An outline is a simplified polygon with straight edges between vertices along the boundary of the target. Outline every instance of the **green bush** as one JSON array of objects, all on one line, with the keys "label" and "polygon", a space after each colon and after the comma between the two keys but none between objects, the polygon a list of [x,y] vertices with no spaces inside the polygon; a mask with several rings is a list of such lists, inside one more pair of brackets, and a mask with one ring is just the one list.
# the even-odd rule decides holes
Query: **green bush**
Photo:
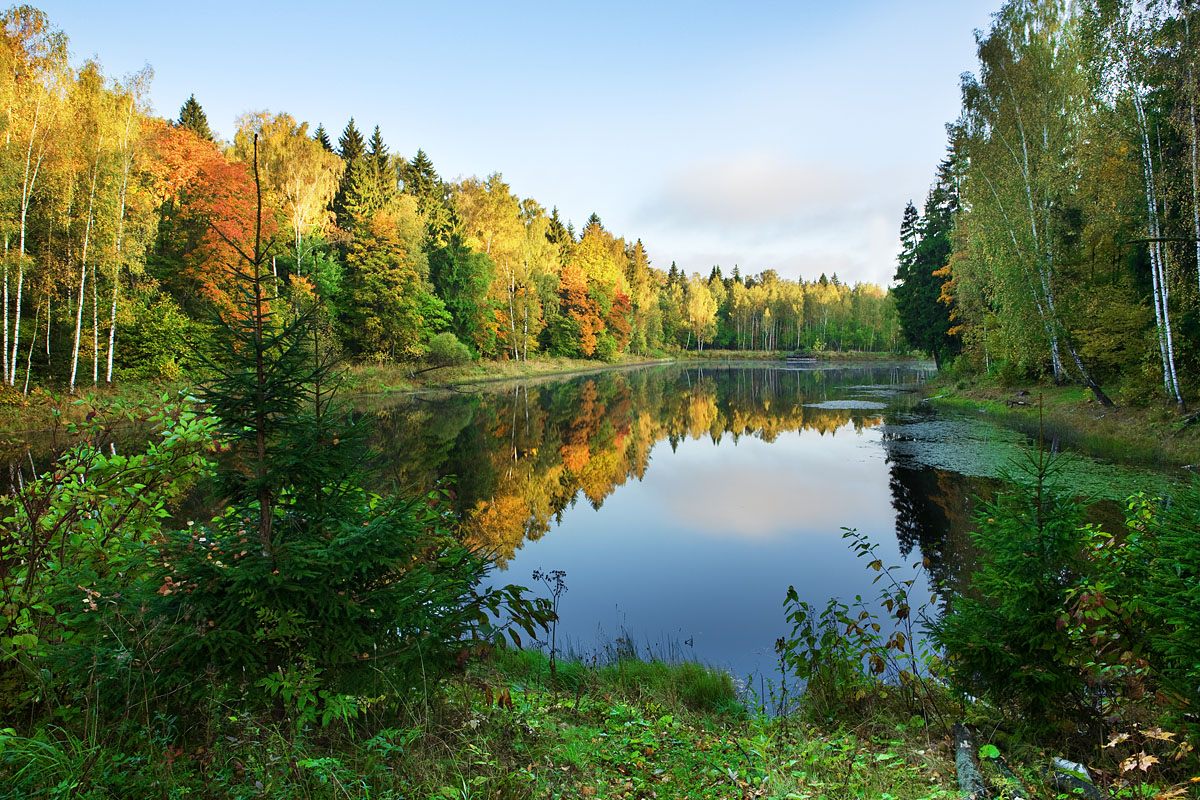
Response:
[{"label": "green bush", "polygon": [[195,338],[201,333],[202,327],[193,322],[171,297],[163,296],[148,304],[140,302],[131,310],[129,324],[117,329],[120,345],[115,352],[119,378],[139,380],[177,380],[197,365]]},{"label": "green bush", "polygon": [[0,502],[0,707],[9,710],[36,700],[52,706],[102,707],[114,714],[126,714],[148,694],[134,689],[152,684],[160,667],[167,620],[147,617],[146,606],[158,588],[154,563],[171,505],[211,469],[206,455],[214,428],[213,421],[196,413],[188,402],[173,404],[164,402],[163,408],[149,417],[158,434],[143,453],[119,455],[107,447],[106,433],[116,422],[142,416],[146,409],[129,408],[107,414],[92,410],[85,426],[68,426],[68,431],[82,438],[43,475],[22,479]]},{"label": "green bush", "polygon": [[451,332],[444,332],[436,335],[430,341],[425,359],[433,366],[441,367],[454,366],[464,364],[472,360],[472,354],[469,348],[464,344]]}]

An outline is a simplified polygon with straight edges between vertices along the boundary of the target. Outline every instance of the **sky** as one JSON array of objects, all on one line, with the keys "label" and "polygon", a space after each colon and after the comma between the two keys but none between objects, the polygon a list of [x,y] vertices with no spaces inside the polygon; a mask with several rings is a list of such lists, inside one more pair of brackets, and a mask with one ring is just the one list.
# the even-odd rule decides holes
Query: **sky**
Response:
[{"label": "sky", "polygon": [[654,265],[707,273],[714,264],[750,275],[769,268],[790,279],[836,273],[842,280],[888,284],[894,272],[901,213],[910,198],[920,207],[945,148],[945,124],[958,116],[960,75],[975,68],[974,30],[986,27],[1000,0],[867,0],[767,2],[389,2],[187,3],[45,0],[36,3],[70,39],[73,63],[95,57],[116,78],[152,66],[151,102],[157,115],[175,117],[182,102],[194,92],[218,135],[231,139],[239,115],[251,111],[286,112],[338,135],[351,116],[366,136],[378,124],[392,152],[409,157],[422,147],[446,180],[501,172],[516,194],[558,209],[579,228],[593,211],[613,234],[643,241]]}]

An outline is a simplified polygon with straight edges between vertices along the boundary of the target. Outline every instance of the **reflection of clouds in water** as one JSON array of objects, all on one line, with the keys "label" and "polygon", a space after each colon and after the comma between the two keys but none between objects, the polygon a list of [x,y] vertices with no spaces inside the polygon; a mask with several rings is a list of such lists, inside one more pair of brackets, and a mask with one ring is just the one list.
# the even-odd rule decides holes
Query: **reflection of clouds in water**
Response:
[{"label": "reflection of clouds in water", "polygon": [[[710,536],[767,539],[787,535],[838,532],[852,516],[847,510],[861,507],[862,481],[871,479],[863,474],[877,470],[886,481],[885,469],[863,449],[849,422],[837,430],[842,436],[825,436],[819,448],[811,444],[820,435],[813,431],[784,434],[771,444],[755,439],[743,439],[734,447],[716,447],[705,441],[682,443],[676,453],[659,449],[661,459],[651,477],[658,509],[646,511],[667,516],[674,526]],[[868,434],[872,443],[879,442],[878,434]]]}]

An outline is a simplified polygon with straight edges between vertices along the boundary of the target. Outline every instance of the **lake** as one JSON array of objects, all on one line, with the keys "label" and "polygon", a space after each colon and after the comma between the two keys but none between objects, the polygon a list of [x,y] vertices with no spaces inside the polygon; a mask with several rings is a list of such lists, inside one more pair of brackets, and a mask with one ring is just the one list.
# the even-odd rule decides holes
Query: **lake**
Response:
[{"label": "lake", "polygon": [[[381,484],[423,490],[440,483],[447,487],[474,543],[493,554],[499,567],[492,580],[533,586],[533,570],[564,570],[567,588],[560,604],[559,642],[579,656],[632,647],[644,655],[694,659],[728,669],[738,677],[775,672],[774,641],[787,632],[782,603],[789,584],[811,603],[878,594],[865,564],[847,546],[842,529],[855,528],[879,543],[882,560],[924,574],[915,596],[928,598],[931,586],[951,591],[971,568],[969,531],[974,498],[993,494],[1003,473],[1030,447],[1025,435],[966,415],[939,416],[918,400],[917,389],[933,374],[931,365],[915,363],[789,367],[781,363],[671,364],[432,395],[365,401],[381,456],[376,470]],[[1078,457],[1066,473],[1073,488],[1098,501],[1095,513],[1113,518],[1117,499],[1162,477]]]}]

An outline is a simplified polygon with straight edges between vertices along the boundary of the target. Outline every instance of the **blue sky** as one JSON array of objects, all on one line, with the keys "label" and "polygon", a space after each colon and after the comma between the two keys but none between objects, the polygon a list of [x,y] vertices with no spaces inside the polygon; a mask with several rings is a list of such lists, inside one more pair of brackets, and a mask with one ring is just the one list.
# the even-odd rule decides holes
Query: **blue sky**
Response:
[{"label": "blue sky", "polygon": [[186,96],[194,92],[218,134],[231,137],[237,115],[252,110],[285,111],[337,134],[352,115],[365,133],[378,123],[392,151],[409,156],[422,146],[446,179],[502,172],[516,193],[554,207],[579,226],[593,210],[617,235],[643,239],[656,266],[706,272],[715,263],[751,274],[770,267],[791,278],[836,272],[846,280],[890,281],[903,204],[922,200],[945,146],[944,125],[958,114],[958,75],[974,68],[973,30],[986,26],[999,0],[689,3],[677,2],[503,3],[183,3],[58,0],[37,3],[70,38],[74,62],[96,56],[110,75],[124,75],[149,64],[155,72],[151,95],[156,113],[173,117]]}]

